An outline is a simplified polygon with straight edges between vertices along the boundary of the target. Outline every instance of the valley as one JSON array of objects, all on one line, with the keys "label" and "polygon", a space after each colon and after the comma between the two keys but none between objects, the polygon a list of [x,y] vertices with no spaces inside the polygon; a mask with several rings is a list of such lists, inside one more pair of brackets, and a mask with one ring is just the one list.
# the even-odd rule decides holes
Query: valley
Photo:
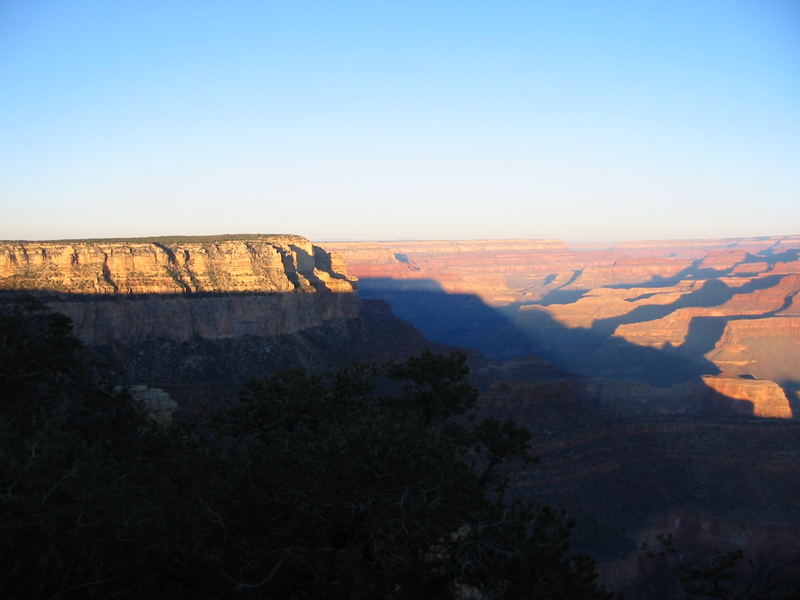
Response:
[{"label": "valley", "polygon": [[[611,245],[516,240],[419,242],[346,242],[325,244],[343,256],[351,274],[359,278],[359,292],[363,297],[386,299],[398,315],[420,328],[429,338],[440,343],[474,348],[493,360],[511,360],[535,353],[565,370],[589,378],[613,379],[608,387],[619,388],[625,380],[646,397],[646,409],[655,412],[696,412],[709,390],[727,389],[736,399],[752,403],[751,414],[788,417],[799,404],[800,362],[800,236],[711,240],[628,242]],[[593,399],[609,407],[615,402],[606,393]],[[761,408],[764,396],[772,398],[770,407]],[[624,398],[619,398],[619,410],[629,410]],[[671,401],[667,389],[678,385]]]}]

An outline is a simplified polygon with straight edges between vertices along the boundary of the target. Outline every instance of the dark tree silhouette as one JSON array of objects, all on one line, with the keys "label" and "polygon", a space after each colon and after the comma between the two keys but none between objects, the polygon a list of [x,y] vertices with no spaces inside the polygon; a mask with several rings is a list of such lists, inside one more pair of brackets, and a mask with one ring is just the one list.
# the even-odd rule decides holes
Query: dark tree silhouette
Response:
[{"label": "dark tree silhouette", "polygon": [[8,598],[573,598],[607,598],[596,584],[593,562],[569,553],[570,524],[561,512],[504,498],[505,470],[516,461],[528,461],[528,432],[510,422],[479,420],[471,413],[477,394],[465,381],[465,357],[427,354],[388,367],[362,366],[320,376],[293,371],[246,387],[239,402],[159,427],[123,395],[111,393],[100,371],[70,334],[68,322],[30,301],[0,306],[0,555],[0,585]]}]

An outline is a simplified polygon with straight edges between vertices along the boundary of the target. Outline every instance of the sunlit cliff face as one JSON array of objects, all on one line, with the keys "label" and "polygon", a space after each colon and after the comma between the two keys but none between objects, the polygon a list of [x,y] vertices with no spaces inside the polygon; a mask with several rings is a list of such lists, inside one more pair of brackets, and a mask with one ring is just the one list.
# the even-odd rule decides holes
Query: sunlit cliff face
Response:
[{"label": "sunlit cliff face", "polygon": [[[476,241],[327,243],[327,248],[342,253],[352,273],[360,278],[361,294],[394,301],[397,314],[413,322],[433,339],[443,343],[471,341],[484,353],[500,357],[538,353],[565,369],[591,377],[643,379],[662,388],[707,375],[703,386],[741,402],[748,414],[771,417],[791,417],[793,405],[800,405],[800,272],[800,236],[711,240],[628,242],[610,246],[565,244],[548,240],[484,240]],[[501,339],[467,332],[486,328],[491,316],[502,315],[517,338],[507,335],[505,349]],[[431,306],[438,302],[444,307],[439,316]],[[524,335],[530,345],[517,342]],[[451,318],[460,309],[460,319]]]},{"label": "sunlit cliff face", "polygon": [[338,292],[352,292],[353,288],[342,269],[342,261],[300,236],[220,236],[216,238],[154,238],[150,240],[92,240],[57,242],[0,242],[0,289],[22,289],[97,294],[158,294],[204,292],[282,292],[323,290]]},{"label": "sunlit cliff face", "polygon": [[92,240],[57,242],[0,242],[0,291],[31,291],[44,294],[54,309],[71,317],[76,334],[88,345],[165,339],[184,341],[197,337],[205,339],[231,338],[245,335],[268,336],[295,333],[332,319],[353,318],[358,314],[358,300],[340,259],[301,237],[252,235],[205,238],[157,238],[150,240]]}]

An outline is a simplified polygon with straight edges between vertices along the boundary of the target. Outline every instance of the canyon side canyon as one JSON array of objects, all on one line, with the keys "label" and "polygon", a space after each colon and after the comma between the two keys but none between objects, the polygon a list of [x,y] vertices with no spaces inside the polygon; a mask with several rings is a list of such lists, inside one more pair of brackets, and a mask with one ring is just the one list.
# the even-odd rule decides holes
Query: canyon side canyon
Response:
[{"label": "canyon side canyon", "polygon": [[298,367],[314,370],[344,366],[353,361],[395,360],[430,349],[468,351],[482,410],[529,426],[539,463],[516,474],[514,494],[566,508],[577,520],[575,546],[597,558],[604,581],[617,589],[635,586],[641,572],[639,546],[662,532],[693,548],[741,549],[764,563],[790,559],[800,533],[800,334],[800,236],[714,240],[571,244],[555,240],[496,240],[396,242],[313,242],[295,235],[233,235],[136,239],[0,242],[0,302],[30,293],[71,318],[77,335],[120,374],[118,384],[163,388],[185,410],[234,397],[247,380]]}]

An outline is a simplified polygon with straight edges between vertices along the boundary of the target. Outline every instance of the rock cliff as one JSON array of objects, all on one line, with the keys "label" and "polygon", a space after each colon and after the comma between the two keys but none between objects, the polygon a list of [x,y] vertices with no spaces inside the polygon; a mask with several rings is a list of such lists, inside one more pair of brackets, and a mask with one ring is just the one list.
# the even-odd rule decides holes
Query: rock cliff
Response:
[{"label": "rock cliff", "polygon": [[334,271],[333,267],[341,268],[341,261],[298,235],[228,235],[207,237],[174,237],[109,240],[73,240],[46,242],[0,242],[0,289],[23,289],[95,294],[154,294],[216,292],[287,292],[323,290],[352,293],[352,287],[345,274]]},{"label": "rock cliff", "polygon": [[759,417],[791,419],[793,415],[786,393],[777,383],[769,380],[761,380],[731,377],[705,376],[701,379],[710,388],[726,398],[742,401],[742,414],[749,414]]},{"label": "rock cliff", "polygon": [[232,236],[41,242],[0,242],[0,290],[35,292],[46,296],[52,307],[72,318],[76,333],[88,344],[126,343],[157,339],[187,340],[196,337],[211,339],[248,335],[265,336],[295,333],[332,319],[353,318],[358,314],[358,301],[340,258],[296,235],[244,235]]}]

